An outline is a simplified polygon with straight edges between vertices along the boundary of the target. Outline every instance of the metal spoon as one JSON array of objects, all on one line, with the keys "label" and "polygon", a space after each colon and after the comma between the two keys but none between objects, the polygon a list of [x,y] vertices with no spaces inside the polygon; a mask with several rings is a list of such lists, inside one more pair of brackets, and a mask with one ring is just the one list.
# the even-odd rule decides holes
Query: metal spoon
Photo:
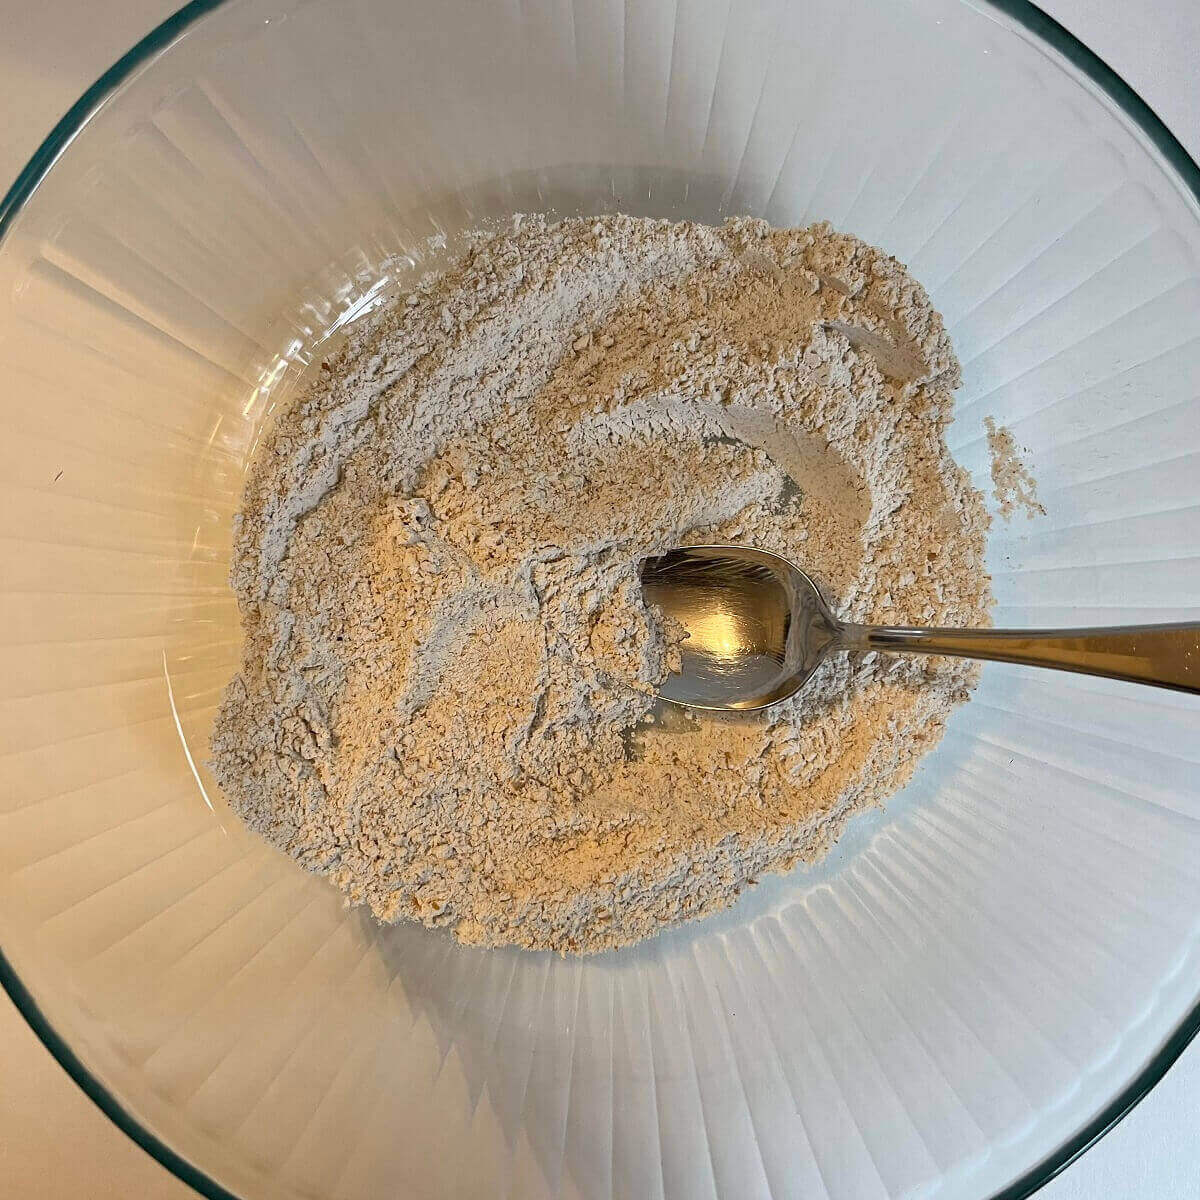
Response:
[{"label": "metal spoon", "polygon": [[681,673],[670,675],[658,690],[663,698],[689,707],[744,711],[762,708],[795,694],[829,653],[838,651],[934,654],[1034,665],[1149,684],[1200,694],[1200,624],[1189,623],[1064,630],[1017,630],[874,627],[845,623],[832,614],[810,576],[786,559],[771,552],[726,545],[683,547],[644,561],[640,573],[644,597],[680,624],[689,636],[681,644]]}]

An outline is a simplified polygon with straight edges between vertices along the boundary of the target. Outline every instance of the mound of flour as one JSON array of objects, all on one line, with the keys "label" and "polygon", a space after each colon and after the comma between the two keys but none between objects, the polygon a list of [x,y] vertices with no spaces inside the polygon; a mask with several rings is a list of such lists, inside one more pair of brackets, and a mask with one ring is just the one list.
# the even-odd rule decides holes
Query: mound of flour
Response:
[{"label": "mound of flour", "polygon": [[229,685],[212,735],[212,766],[232,805],[251,827],[388,921],[406,917],[451,928],[462,942],[589,952],[617,946],[728,905],[758,875],[820,858],[853,812],[880,803],[905,781],[975,680],[972,666],[950,660],[834,657],[798,696],[762,714],[721,718],[662,708],[652,697],[674,651],[641,599],[636,573],[641,557],[687,541],[737,541],[790,555],[817,577],[840,612],[854,621],[986,624],[991,595],[983,564],[986,511],[943,443],[959,372],[947,335],[923,290],[892,257],[823,225],[788,231],[741,219],[718,228],[615,216],[555,223],[533,216],[476,239],[455,267],[372,319],[262,440],[235,527],[233,578],[246,634],[241,671]]}]

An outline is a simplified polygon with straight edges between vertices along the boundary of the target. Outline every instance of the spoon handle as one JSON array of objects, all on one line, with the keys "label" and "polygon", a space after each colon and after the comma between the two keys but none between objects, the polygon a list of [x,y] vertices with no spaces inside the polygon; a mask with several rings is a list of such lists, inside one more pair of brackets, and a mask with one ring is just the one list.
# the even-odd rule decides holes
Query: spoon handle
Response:
[{"label": "spoon handle", "polygon": [[1200,695],[1200,624],[1181,623],[1104,628],[1033,630],[956,629],[845,625],[841,645],[846,650],[945,655],[1045,667],[1142,683]]}]

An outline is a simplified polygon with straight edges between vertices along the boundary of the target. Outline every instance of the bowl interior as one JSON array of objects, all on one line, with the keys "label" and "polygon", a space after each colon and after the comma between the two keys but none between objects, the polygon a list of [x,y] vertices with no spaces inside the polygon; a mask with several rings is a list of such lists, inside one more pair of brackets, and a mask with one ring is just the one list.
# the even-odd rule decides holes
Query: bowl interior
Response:
[{"label": "bowl interior", "polygon": [[238,659],[237,611],[226,583],[230,523],[258,432],[350,322],[453,252],[459,233],[515,211],[624,212],[712,221],[747,212],[783,225],[827,219],[905,260],[945,315],[966,372],[951,449],[986,489],[985,415],[1011,427],[1037,473],[1047,517],[995,527],[990,550],[1000,625],[1054,625],[1183,619],[1200,601],[1200,209],[1169,153],[1078,64],[1032,31],[1019,4],[849,0],[526,0],[522,2],[231,0],[145,48],[9,221],[0,248],[0,522],[0,944],[27,998],[116,1105],[197,1171],[202,1190],[258,1198],[403,1195],[974,1197],[994,1194],[1062,1150],[1150,1061],[1200,996],[1200,706],[1193,698],[996,666],[889,812],[858,819],[826,864],[765,883],[729,913],[596,960],[467,949],[419,927],[382,928],[239,826],[202,765],[214,706]]}]

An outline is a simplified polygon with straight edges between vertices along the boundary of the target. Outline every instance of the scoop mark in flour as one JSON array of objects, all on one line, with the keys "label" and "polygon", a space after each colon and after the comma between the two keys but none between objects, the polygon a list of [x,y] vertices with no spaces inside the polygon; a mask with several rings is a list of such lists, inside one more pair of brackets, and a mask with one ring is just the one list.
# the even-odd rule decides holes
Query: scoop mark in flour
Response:
[{"label": "scoop mark in flour", "polygon": [[929,371],[928,366],[920,354],[908,346],[895,344],[881,333],[842,321],[830,321],[825,323],[826,328],[842,334],[854,349],[870,354],[884,374],[903,384],[915,382],[927,376]]}]

